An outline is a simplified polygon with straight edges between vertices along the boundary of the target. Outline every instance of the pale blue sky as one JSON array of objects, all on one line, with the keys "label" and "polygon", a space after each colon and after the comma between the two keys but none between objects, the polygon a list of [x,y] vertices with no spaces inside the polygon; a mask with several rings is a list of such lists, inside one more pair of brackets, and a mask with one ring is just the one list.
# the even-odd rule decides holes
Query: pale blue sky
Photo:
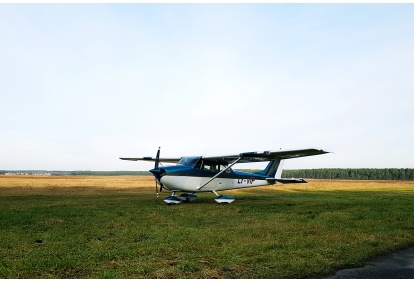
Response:
[{"label": "pale blue sky", "polygon": [[159,145],[164,156],[236,154],[240,152],[313,147],[323,148],[336,154],[290,160],[285,163],[285,168],[357,168],[414,167],[414,4],[99,4],[0,4],[0,88],[1,108],[0,169],[93,170],[148,170],[154,164],[122,161],[117,157],[136,157],[154,155]]}]

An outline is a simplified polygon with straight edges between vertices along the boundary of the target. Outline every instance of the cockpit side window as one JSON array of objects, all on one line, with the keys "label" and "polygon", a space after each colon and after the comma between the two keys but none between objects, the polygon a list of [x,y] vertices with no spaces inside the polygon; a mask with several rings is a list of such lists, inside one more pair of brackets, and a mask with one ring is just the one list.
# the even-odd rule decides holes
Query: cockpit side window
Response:
[{"label": "cockpit side window", "polygon": [[201,170],[203,163],[203,162],[202,158],[199,158],[199,159],[195,165],[194,168],[198,170]]}]

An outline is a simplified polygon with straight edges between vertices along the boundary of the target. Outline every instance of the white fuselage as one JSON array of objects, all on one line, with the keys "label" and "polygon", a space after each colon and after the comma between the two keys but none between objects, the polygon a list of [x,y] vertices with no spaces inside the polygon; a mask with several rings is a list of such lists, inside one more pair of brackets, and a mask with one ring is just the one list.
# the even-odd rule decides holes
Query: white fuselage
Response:
[{"label": "white fuselage", "polygon": [[171,176],[167,175],[160,178],[160,180],[166,189],[173,191],[200,192],[207,192],[227,190],[261,186],[265,186],[270,184],[265,180],[260,180],[253,178],[241,178],[237,179],[227,178],[216,178],[206,185],[199,190],[196,189],[201,186],[212,178],[207,177],[187,176]]}]

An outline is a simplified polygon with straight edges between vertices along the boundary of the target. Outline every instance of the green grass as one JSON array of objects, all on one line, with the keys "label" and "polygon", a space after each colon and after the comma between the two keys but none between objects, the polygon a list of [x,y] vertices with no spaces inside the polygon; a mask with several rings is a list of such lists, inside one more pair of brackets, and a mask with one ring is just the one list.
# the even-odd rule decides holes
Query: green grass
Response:
[{"label": "green grass", "polygon": [[19,188],[3,187],[0,196],[0,278],[316,278],[326,276],[338,269],[359,266],[363,261],[375,256],[414,244],[414,182],[408,182],[313,182],[303,185],[278,185],[269,187],[226,192],[236,197],[236,201],[229,205],[217,205],[212,194],[200,194],[196,203],[167,206],[161,200],[169,194],[156,198],[152,189],[133,185],[141,176],[126,180],[132,184],[130,188],[100,188],[66,184],[58,188],[55,183],[37,186],[35,179],[31,185],[32,190],[23,191]]}]

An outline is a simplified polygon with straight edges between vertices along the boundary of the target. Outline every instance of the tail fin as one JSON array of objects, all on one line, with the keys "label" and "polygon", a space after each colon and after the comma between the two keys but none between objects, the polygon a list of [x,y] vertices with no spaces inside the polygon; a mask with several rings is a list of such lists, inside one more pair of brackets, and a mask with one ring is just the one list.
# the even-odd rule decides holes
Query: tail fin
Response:
[{"label": "tail fin", "polygon": [[284,159],[275,159],[277,160],[270,161],[266,168],[262,171],[257,174],[268,176],[270,178],[266,178],[266,179],[269,183],[270,184],[275,184],[276,182],[285,183],[307,183],[307,181],[301,178],[281,178],[282,174],[284,162]]},{"label": "tail fin", "polygon": [[277,159],[270,161],[266,168],[262,171],[257,174],[263,175],[274,178],[274,177],[279,178],[281,178],[282,173],[283,169],[284,159]]}]

